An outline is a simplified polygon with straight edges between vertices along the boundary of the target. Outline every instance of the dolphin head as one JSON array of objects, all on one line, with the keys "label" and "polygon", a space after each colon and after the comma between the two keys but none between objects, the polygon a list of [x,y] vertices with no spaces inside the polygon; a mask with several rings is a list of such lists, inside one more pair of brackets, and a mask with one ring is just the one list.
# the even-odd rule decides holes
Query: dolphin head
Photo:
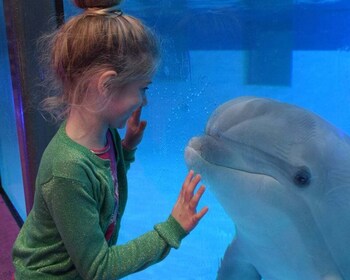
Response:
[{"label": "dolphin head", "polygon": [[203,174],[204,179],[210,180],[213,169],[224,169],[226,174],[232,172],[258,185],[263,180],[275,181],[274,186],[288,190],[301,195],[307,199],[311,196],[314,201],[324,199],[331,190],[333,185],[348,184],[350,179],[344,169],[349,167],[350,142],[347,136],[318,116],[299,107],[269,99],[252,97],[242,97],[230,101],[220,106],[211,116],[206,127],[204,136],[192,138],[185,150],[185,158],[188,166]]},{"label": "dolphin head", "polygon": [[[198,172],[216,195],[226,211],[233,219],[236,225],[249,228],[254,224],[255,229],[272,220],[271,216],[280,212],[292,216],[300,209],[304,212],[309,211],[317,224],[332,252],[340,263],[350,262],[349,246],[343,250],[343,244],[350,235],[350,143],[348,136],[317,115],[299,107],[265,98],[249,97],[241,97],[227,102],[217,108],[209,119],[203,136],[192,138],[185,150],[185,159],[188,167]],[[342,257],[346,261],[339,261]]]}]

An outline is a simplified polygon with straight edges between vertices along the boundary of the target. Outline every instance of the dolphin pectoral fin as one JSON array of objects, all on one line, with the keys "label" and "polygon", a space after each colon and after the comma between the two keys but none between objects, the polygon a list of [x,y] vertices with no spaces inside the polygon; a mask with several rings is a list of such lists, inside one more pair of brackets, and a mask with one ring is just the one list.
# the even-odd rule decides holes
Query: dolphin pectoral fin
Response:
[{"label": "dolphin pectoral fin", "polygon": [[262,278],[254,266],[239,256],[240,254],[239,249],[235,245],[235,238],[226,250],[224,257],[221,262],[221,265],[218,271],[216,280],[261,280]]}]

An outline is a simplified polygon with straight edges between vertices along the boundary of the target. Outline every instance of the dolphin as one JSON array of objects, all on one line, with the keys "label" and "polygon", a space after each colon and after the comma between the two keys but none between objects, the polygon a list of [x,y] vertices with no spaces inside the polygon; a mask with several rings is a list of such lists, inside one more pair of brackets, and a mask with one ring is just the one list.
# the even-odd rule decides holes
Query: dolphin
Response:
[{"label": "dolphin", "polygon": [[185,160],[188,167],[201,175],[203,180],[211,189],[236,227],[236,233],[234,239],[225,252],[217,274],[217,279],[258,280],[350,280],[350,138],[340,130],[316,114],[294,105],[280,102],[272,99],[247,96],[243,96],[224,103],[213,112],[207,123],[204,135],[191,138],[185,150]]}]

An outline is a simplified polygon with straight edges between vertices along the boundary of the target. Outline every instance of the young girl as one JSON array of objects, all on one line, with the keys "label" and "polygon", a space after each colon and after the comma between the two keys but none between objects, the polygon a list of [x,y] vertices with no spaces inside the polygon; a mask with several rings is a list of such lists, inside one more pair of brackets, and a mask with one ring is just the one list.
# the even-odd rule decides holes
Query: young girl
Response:
[{"label": "young girl", "polygon": [[[158,53],[156,41],[151,32],[136,19],[123,13],[114,7],[121,1],[111,0],[74,0],[77,6],[85,10],[82,14],[71,19],[56,32],[52,40],[51,66],[56,77],[62,86],[61,94],[55,97],[48,98],[45,102],[47,109],[57,117],[65,120],[44,152],[37,177],[34,206],[21,230],[13,249],[13,262],[16,270],[15,279],[55,279],[116,279],[141,270],[164,259],[172,248],[178,248],[182,239],[194,228],[207,211],[207,206],[197,213],[196,208],[204,190],[203,185],[195,192],[200,176],[190,171],[184,182],[178,199],[167,221],[156,225],[153,230],[124,245],[116,245],[121,220],[127,200],[127,185],[126,172],[134,158],[136,146],[140,143],[146,123],[140,120],[141,109],[147,102],[145,92],[157,65]],[[126,124],[127,128],[124,140],[120,139],[116,128],[123,128]]]}]

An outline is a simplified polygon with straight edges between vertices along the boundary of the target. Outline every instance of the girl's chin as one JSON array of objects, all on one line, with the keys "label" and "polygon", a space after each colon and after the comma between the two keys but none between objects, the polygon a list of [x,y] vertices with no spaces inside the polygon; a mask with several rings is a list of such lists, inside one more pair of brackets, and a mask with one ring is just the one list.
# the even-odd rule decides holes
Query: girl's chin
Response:
[{"label": "girl's chin", "polygon": [[129,116],[123,119],[119,119],[112,122],[110,122],[110,127],[113,128],[120,129],[124,129],[126,126],[127,122],[129,118]]},{"label": "girl's chin", "polygon": [[116,123],[112,126],[114,126],[114,128],[120,129],[124,129],[126,126],[127,120],[124,121]]},{"label": "girl's chin", "polygon": [[120,129],[124,129],[126,127],[126,123],[119,125],[115,128]]}]

